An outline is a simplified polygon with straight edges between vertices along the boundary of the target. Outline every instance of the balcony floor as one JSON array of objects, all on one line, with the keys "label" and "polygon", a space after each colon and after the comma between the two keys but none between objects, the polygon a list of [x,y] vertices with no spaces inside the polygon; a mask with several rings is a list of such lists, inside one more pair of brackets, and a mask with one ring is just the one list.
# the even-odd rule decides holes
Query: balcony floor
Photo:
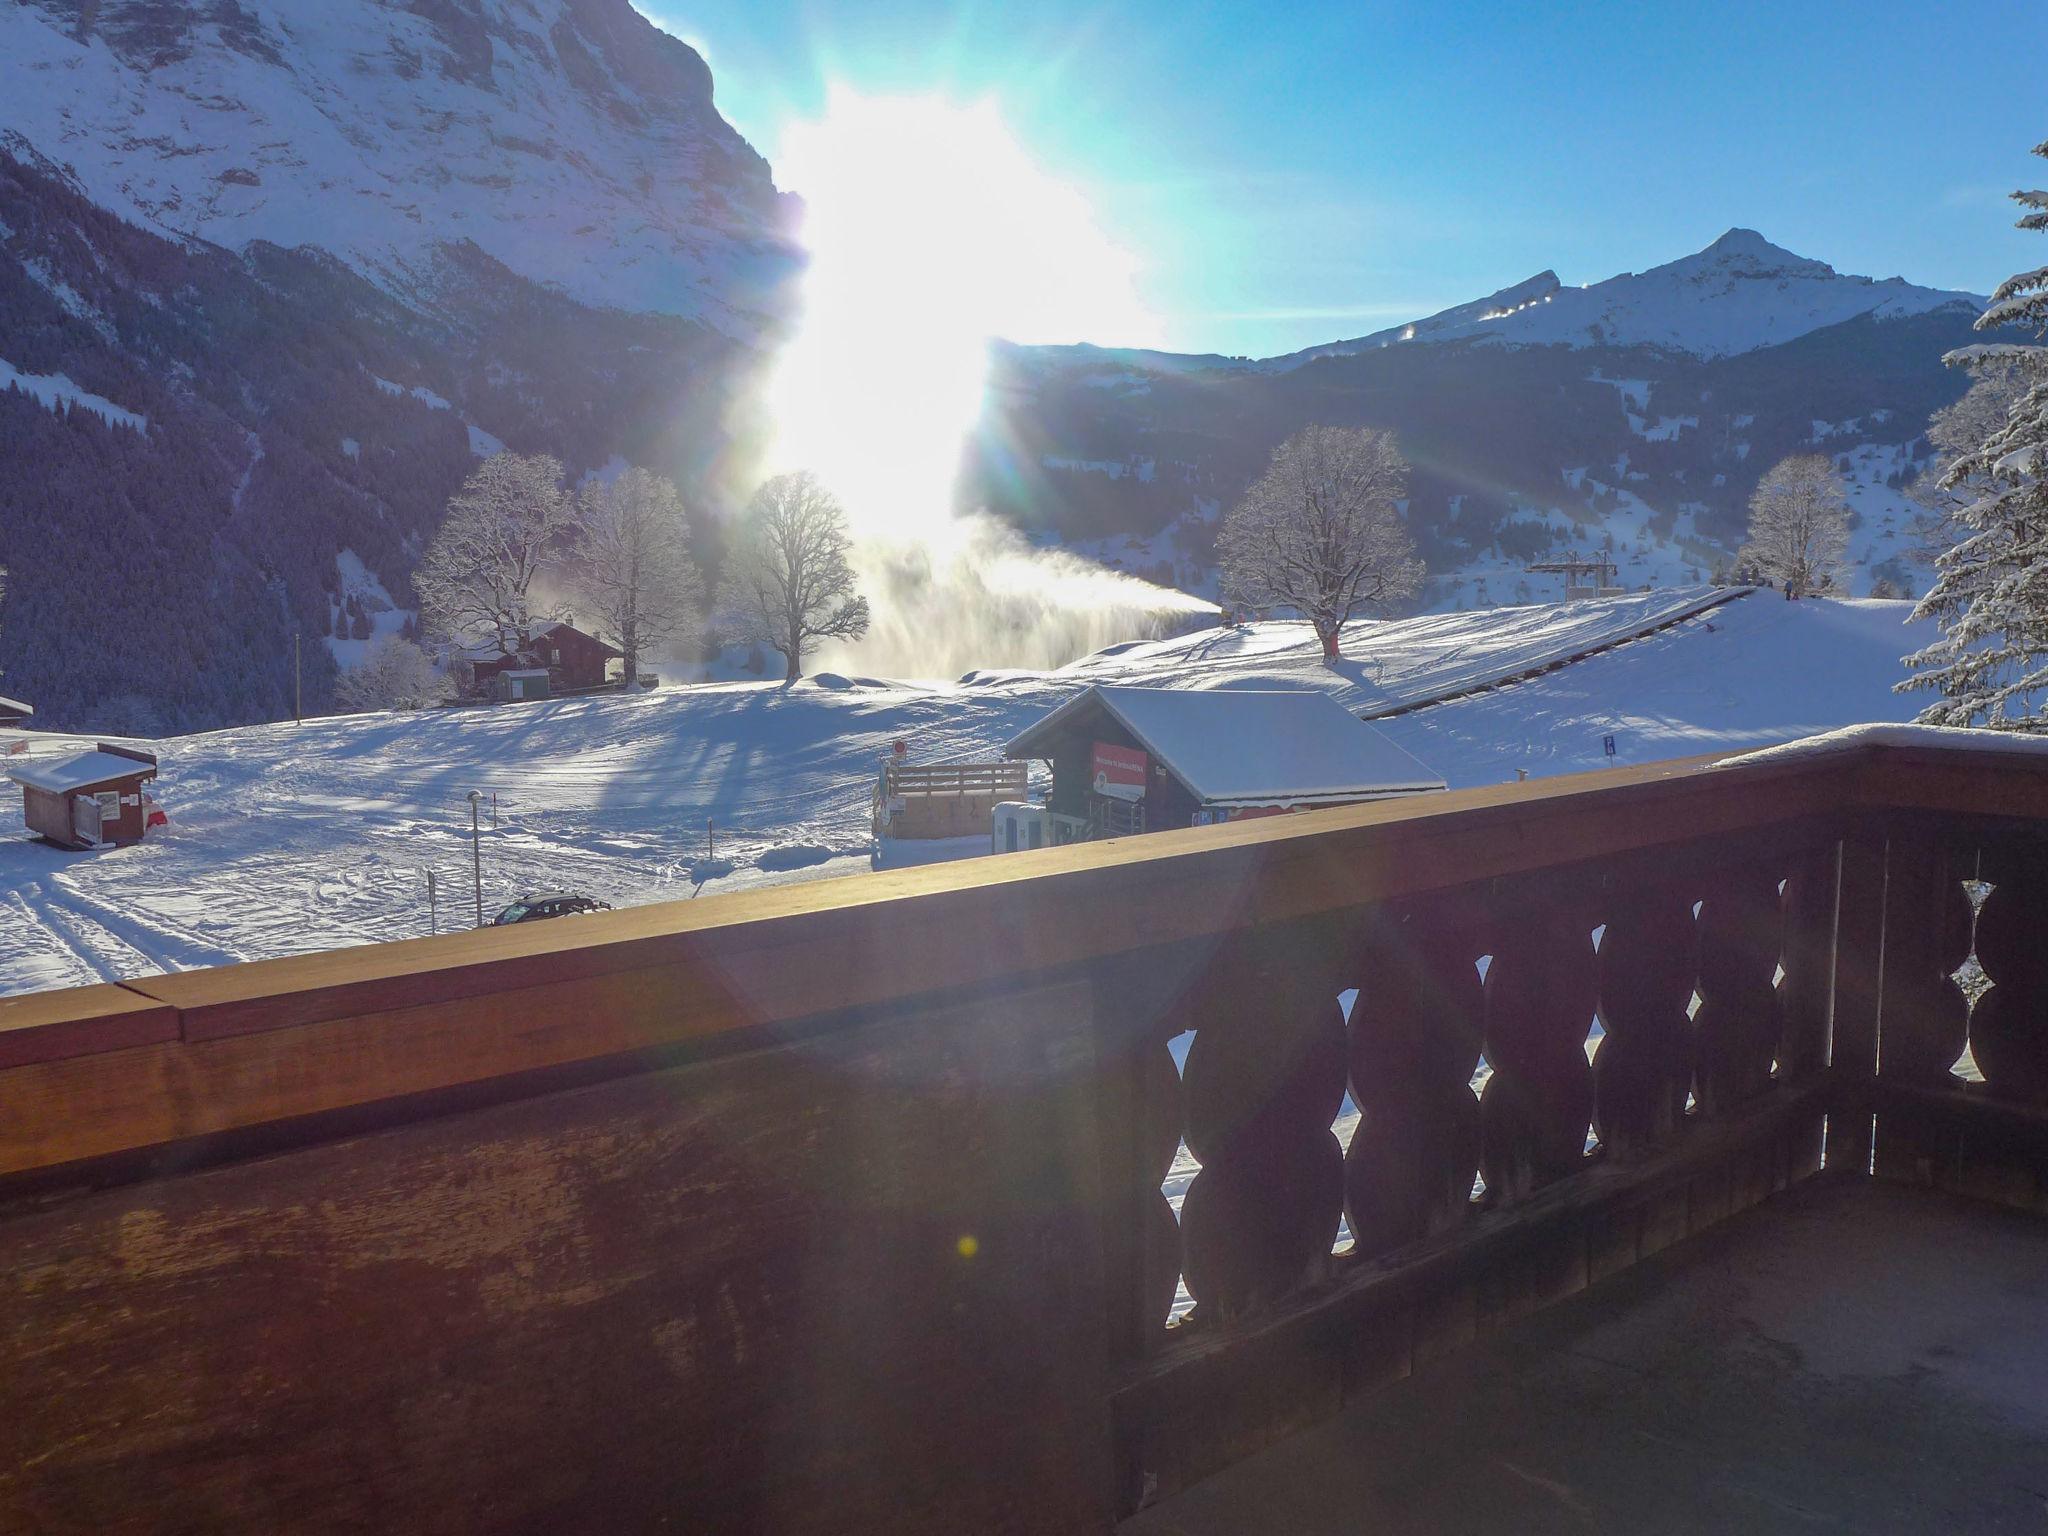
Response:
[{"label": "balcony floor", "polygon": [[1124,1522],[1127,1536],[1391,1536],[1395,1533],[2041,1531],[2048,1523],[2048,1221],[1916,1190],[1822,1177],[1774,1199],[1704,1235],[1354,1404],[1339,1415]]}]

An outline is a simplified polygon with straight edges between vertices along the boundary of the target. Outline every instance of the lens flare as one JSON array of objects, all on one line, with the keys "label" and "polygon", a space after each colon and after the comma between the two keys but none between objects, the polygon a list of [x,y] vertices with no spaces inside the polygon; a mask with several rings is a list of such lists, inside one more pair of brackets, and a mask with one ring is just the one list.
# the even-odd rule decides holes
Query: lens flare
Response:
[{"label": "lens flare", "polygon": [[875,615],[869,635],[853,646],[827,645],[813,664],[887,671],[899,676],[952,677],[969,668],[1052,667],[1116,640],[1147,637],[1209,604],[1061,553],[1037,551],[986,513],[955,506],[963,446],[983,407],[993,338],[1029,343],[1094,339],[1144,345],[1156,330],[1135,292],[1136,263],[1096,228],[1086,201],[1031,160],[989,101],[963,107],[934,98],[871,98],[835,89],[821,120],[790,128],[778,157],[785,180],[806,200],[805,241],[809,254],[798,334],[780,358],[768,394],[775,427],[771,469],[811,469],[846,505],[856,538],[854,564]]},{"label": "lens flare", "polygon": [[769,392],[775,425],[774,468],[810,468],[835,489],[861,531],[932,539],[947,533],[962,443],[981,409],[992,337],[1026,343],[1078,339],[1147,341],[1155,329],[1135,294],[1136,263],[1096,229],[1084,199],[1033,162],[1008,131],[992,101],[963,106],[930,97],[868,97],[835,87],[822,119],[789,128],[778,161],[784,178],[805,199],[804,239],[809,252],[799,333],[780,360]]}]

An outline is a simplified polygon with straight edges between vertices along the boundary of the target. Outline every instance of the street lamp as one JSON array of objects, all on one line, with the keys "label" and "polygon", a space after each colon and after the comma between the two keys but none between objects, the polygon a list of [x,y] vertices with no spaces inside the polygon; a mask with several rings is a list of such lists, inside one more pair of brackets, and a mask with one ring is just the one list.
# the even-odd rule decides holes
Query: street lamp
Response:
[{"label": "street lamp", "polygon": [[479,807],[483,797],[480,791],[470,790],[468,796],[472,811],[472,834],[475,899],[476,927],[482,928],[480,841]]}]

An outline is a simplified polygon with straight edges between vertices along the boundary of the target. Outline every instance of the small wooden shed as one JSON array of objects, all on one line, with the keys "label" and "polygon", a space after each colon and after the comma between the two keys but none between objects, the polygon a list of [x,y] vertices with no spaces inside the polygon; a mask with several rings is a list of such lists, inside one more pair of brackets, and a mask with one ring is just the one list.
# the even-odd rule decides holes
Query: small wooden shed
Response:
[{"label": "small wooden shed", "polygon": [[1053,779],[1049,805],[1056,842],[1207,824],[1446,789],[1443,777],[1324,693],[1312,691],[1182,690],[1095,686],[1076,696],[1008,743],[1005,757],[1049,760]]},{"label": "small wooden shed", "polygon": [[154,755],[134,749],[101,743],[92,750],[60,757],[11,760],[6,764],[6,775],[24,789],[24,816],[29,829],[59,847],[77,850],[138,843],[148,830],[155,805],[143,786],[158,775],[158,761]]},{"label": "small wooden shed", "polygon": [[27,703],[0,695],[0,728],[19,726],[25,724],[34,714],[34,708]]}]

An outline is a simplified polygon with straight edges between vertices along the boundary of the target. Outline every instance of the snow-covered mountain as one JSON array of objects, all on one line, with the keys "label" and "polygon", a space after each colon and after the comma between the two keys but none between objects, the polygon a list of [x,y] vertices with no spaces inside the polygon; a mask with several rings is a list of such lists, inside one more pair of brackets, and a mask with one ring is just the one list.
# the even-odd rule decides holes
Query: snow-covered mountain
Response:
[{"label": "snow-covered mountain", "polygon": [[1367,336],[1318,346],[1264,362],[1265,368],[1289,368],[1318,359],[1411,343],[1466,341],[1507,345],[1564,345],[1572,347],[1644,347],[1711,359],[1783,344],[1866,314],[1879,321],[1911,317],[1954,305],[1974,316],[1987,302],[1981,296],[1914,286],[1898,276],[1881,280],[1838,273],[1828,264],[1798,256],[1749,229],[1735,228],[1696,253],[1654,268],[1575,288],[1563,286],[1549,270],[1485,298]]},{"label": "snow-covered mountain", "polygon": [[1564,287],[1551,271],[1442,313],[1361,337],[1260,360],[1078,346],[999,349],[996,384],[970,469],[970,493],[1022,527],[1115,566],[1200,591],[1212,581],[1214,527],[1284,437],[1310,422],[1392,428],[1413,466],[1406,520],[1431,570],[1430,605],[1447,608],[1536,600],[1557,588],[1525,571],[1530,562],[1574,549],[1611,551],[1627,586],[1696,582],[1729,563],[1744,534],[1747,501],[1760,475],[1788,453],[1828,453],[1851,487],[1853,590],[1885,582],[1910,592],[1926,578],[1913,561],[1905,487],[1925,464],[1928,415],[1957,396],[1966,382],[1939,362],[1945,350],[1969,342],[1982,297],[1838,273],[1740,228],[1680,260],[1582,287]]},{"label": "snow-covered mountain", "polygon": [[[0,562],[14,577],[0,625],[0,674],[55,722],[142,733],[278,718],[292,708],[292,635],[301,636],[306,706],[324,706],[337,661],[411,608],[410,571],[475,457],[501,448],[555,454],[575,476],[633,462],[675,477],[715,558],[717,515],[748,493],[764,439],[761,382],[794,289],[793,202],[717,110],[704,60],[615,0],[0,0]],[[1087,347],[1000,349],[989,404],[960,482],[964,496],[1040,539],[1200,592],[1213,581],[1213,528],[1284,436],[1310,421],[1390,426],[1415,466],[1407,516],[1446,608],[1544,596],[1521,568],[1560,549],[1613,544],[1626,585],[1698,581],[1730,555],[1756,478],[1786,452],[1827,450],[1860,486],[1859,578],[1905,579],[1903,486],[1924,460],[1924,422],[1963,387],[1939,355],[1972,338],[1973,297],[1846,275],[1735,230],[1700,253],[1581,289],[1546,274],[1396,329],[1262,361]]]},{"label": "snow-covered mountain", "polygon": [[53,722],[135,732],[232,724],[325,707],[336,664],[411,608],[410,572],[467,470],[499,447],[556,455],[575,476],[633,462],[673,477],[694,509],[714,513],[748,492],[761,429],[760,379],[789,315],[800,258],[768,166],[718,114],[704,60],[616,0],[0,0],[0,562],[13,576],[0,624],[0,676]]},{"label": "snow-covered mountain", "polygon": [[711,74],[694,50],[651,25],[623,0],[255,0],[12,0],[0,8],[0,139],[64,167],[93,203],[147,228],[240,250],[253,241],[326,250],[402,297],[434,294],[452,280],[446,249],[469,242],[515,274],[553,286],[582,303],[696,317],[734,334],[752,335],[785,306],[794,263],[787,208],[764,162],[714,110]]}]

